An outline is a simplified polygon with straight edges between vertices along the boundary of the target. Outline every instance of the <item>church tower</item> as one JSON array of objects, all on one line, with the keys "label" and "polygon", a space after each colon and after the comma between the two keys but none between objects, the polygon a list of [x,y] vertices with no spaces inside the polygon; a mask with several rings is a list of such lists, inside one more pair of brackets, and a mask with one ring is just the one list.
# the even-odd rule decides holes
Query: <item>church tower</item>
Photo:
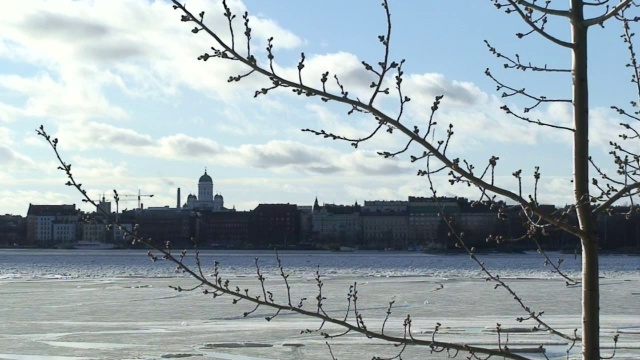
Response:
[{"label": "church tower", "polygon": [[198,183],[198,202],[213,202],[213,184],[212,179],[207,173],[205,168],[204,175],[201,176]]}]

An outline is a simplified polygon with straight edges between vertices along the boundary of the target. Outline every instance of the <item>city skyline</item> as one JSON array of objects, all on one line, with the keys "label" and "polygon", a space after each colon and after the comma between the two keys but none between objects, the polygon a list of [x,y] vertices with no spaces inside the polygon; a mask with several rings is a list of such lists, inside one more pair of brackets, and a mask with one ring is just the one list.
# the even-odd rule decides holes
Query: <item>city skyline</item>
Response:
[{"label": "city skyline", "polygon": [[[253,99],[254,91],[265,85],[264,79],[252,78],[228,85],[227,78],[243,72],[236,65],[214,59],[205,63],[195,60],[213,44],[204,34],[193,35],[167,1],[140,1],[48,2],[33,0],[10,4],[0,16],[0,163],[4,169],[0,178],[0,213],[26,214],[28,204],[81,204],[79,192],[64,186],[66,176],[56,169],[55,156],[33,131],[41,124],[59,140],[63,158],[73,165],[74,173],[92,198],[109,197],[116,188],[120,194],[154,194],[143,201],[146,206],[174,206],[176,189],[181,187],[183,198],[198,191],[196,181],[206,167],[216,190],[225,195],[225,206],[247,211],[260,203],[295,203],[309,206],[317,196],[321,202],[350,204],[363,199],[391,200],[430,195],[426,179],[415,176],[420,165],[412,164],[407,156],[390,160],[375,155],[378,150],[398,150],[404,145],[402,136],[382,134],[355,151],[350,145],[299,132],[303,128],[323,129],[347,135],[364,134],[375,126],[375,122],[363,116],[346,116],[347,108],[281,92]],[[501,70],[503,62],[488,51],[483,39],[509,56],[519,53],[524,60],[559,68],[570,66],[569,52],[554,47],[535,34],[519,41],[514,33],[525,29],[518,19],[495,9],[489,0],[458,5],[449,1],[415,2],[390,1],[393,29],[391,48],[396,61],[406,57],[405,93],[412,98],[406,120],[423,125],[435,95],[445,94],[437,119],[442,133],[450,121],[455,127],[451,151],[482,168],[492,154],[500,157],[497,180],[507,188],[518,186],[510,173],[521,168],[526,181],[532,179],[533,167],[538,164],[543,177],[539,201],[560,206],[571,202],[571,151],[568,133],[524,123],[505,115],[499,106],[521,109],[530,104],[511,97],[503,99],[483,72],[488,66],[499,79],[508,79],[512,86],[552,97],[567,97],[570,93],[570,74],[545,75]],[[384,51],[376,39],[386,28],[384,14],[377,1],[361,5],[334,0],[317,3],[282,0],[276,5],[255,0],[228,2],[239,18],[245,8],[250,12],[256,51],[263,57],[266,38],[273,35],[278,70],[293,74],[301,51],[307,56],[306,79],[317,87],[321,71],[337,72],[348,91],[365,95],[369,81],[360,61],[377,62]],[[603,39],[622,30],[614,23],[605,29],[593,29],[593,48],[609,49],[589,54],[593,71],[591,108],[593,156],[610,170],[608,141],[617,139],[621,117],[608,107],[623,106],[634,99],[624,42],[603,43]],[[570,124],[570,108],[555,102],[529,112],[530,116],[558,125]],[[205,10],[210,24],[225,26],[219,1],[189,1],[192,10]],[[439,195],[476,198],[478,194],[465,186],[448,186],[446,177],[437,177]],[[548,25],[560,36],[568,36],[568,29]],[[391,101],[382,107],[393,114],[395,107]],[[136,207],[136,203],[121,204],[121,209]]]}]

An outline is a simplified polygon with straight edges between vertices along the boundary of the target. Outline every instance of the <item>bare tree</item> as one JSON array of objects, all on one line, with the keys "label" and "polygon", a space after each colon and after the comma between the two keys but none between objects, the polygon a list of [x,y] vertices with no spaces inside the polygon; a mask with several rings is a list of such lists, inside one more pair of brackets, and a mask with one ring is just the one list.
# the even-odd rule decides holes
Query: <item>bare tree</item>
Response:
[{"label": "bare tree", "polygon": [[[401,133],[407,141],[399,150],[381,150],[378,155],[387,158],[409,153],[410,160],[422,165],[417,175],[428,178],[434,199],[438,199],[438,193],[432,180],[433,175],[446,173],[451,184],[463,184],[478,189],[478,201],[493,207],[500,217],[506,216],[505,204],[496,200],[505,199],[521,208],[527,233],[523,238],[537,242],[537,237],[552,231],[563,231],[573,236],[582,246],[582,334],[564,334],[545,322],[540,311],[533,310],[499,277],[490,272],[465,243],[464,234],[458,232],[443,210],[443,215],[458,246],[467,250],[489,279],[512,295],[527,315],[520,319],[533,321],[537,329],[550,332],[569,341],[571,345],[581,342],[583,359],[601,359],[600,346],[598,238],[594,221],[598,214],[608,212],[616,201],[625,198],[631,203],[630,212],[635,210],[634,197],[639,191],[640,157],[625,145],[612,142],[612,155],[617,168],[616,174],[609,175],[591,158],[589,144],[588,29],[618,20],[623,24],[623,38],[629,49],[632,80],[638,87],[639,71],[632,42],[633,34],[629,26],[639,18],[627,15],[637,6],[630,0],[623,0],[611,5],[608,0],[585,1],[571,0],[567,9],[556,8],[553,1],[491,0],[494,6],[509,15],[521,17],[526,30],[516,37],[541,36],[554,45],[571,51],[572,68],[562,69],[525,62],[517,55],[505,55],[487,42],[488,50],[502,60],[506,69],[535,72],[566,72],[572,75],[572,99],[553,99],[528,93],[525,89],[504,83],[487,68],[486,75],[494,81],[504,97],[521,96],[533,103],[521,113],[506,106],[501,108],[516,120],[571,133],[573,146],[573,180],[574,202],[569,208],[550,214],[540,207],[537,188],[541,177],[538,167],[532,164],[534,188],[528,195],[524,190],[522,170],[514,170],[513,175],[519,184],[516,190],[496,183],[495,172],[499,157],[491,155],[480,173],[468,160],[450,157],[450,141],[453,135],[453,126],[449,124],[441,138],[435,131],[438,126],[436,119],[442,96],[435,97],[426,125],[408,124],[404,121],[405,106],[412,99],[403,92],[404,60],[393,61],[390,55],[392,33],[391,14],[387,0],[382,3],[387,22],[386,33],[377,37],[384,48],[382,59],[376,63],[362,62],[364,71],[375,78],[368,98],[362,99],[351,94],[338,75],[327,71],[313,81],[305,79],[305,53],[301,54],[297,67],[297,78],[288,78],[277,71],[273,38],[268,39],[265,58],[260,58],[252,47],[252,30],[248,13],[242,14],[242,24],[237,27],[238,19],[226,2],[222,1],[228,34],[215,31],[204,22],[205,12],[194,13],[179,1],[173,0],[174,8],[182,12],[181,20],[192,25],[193,34],[205,33],[215,43],[211,52],[203,53],[198,59],[205,62],[213,58],[245,64],[247,71],[228,77],[229,82],[238,82],[249,76],[263,76],[270,84],[254,92],[255,98],[277,90],[289,89],[297,95],[316,98],[324,102],[335,102],[348,106],[348,112],[369,115],[374,123],[373,131],[360,137],[349,137],[322,129],[302,129],[307,132],[326,138],[348,142],[356,148],[380,132]],[[318,293],[314,311],[303,308],[303,299],[297,303],[292,299],[285,269],[280,264],[281,276],[287,288],[287,303],[278,303],[266,288],[256,259],[256,270],[262,293],[256,296],[233,286],[219,274],[217,266],[212,280],[203,274],[196,252],[196,268],[189,268],[183,264],[184,253],[174,258],[168,243],[165,248],[156,249],[201,283],[195,288],[206,287],[214,296],[231,295],[235,302],[242,300],[261,306],[276,309],[275,317],[282,311],[290,311],[344,327],[346,332],[355,332],[401,345],[399,356],[407,345],[425,345],[432,351],[454,356],[459,351],[468,352],[474,359],[479,354],[517,359],[525,358],[512,352],[498,340],[498,349],[482,348],[436,340],[440,324],[436,326],[430,339],[419,339],[411,334],[411,317],[405,319],[403,336],[385,335],[384,323],[380,331],[369,329],[357,307],[357,289],[355,285],[349,290],[346,317],[338,319],[327,314],[323,309],[322,280],[317,276]],[[573,125],[565,126],[530,118],[527,113],[538,106],[551,102],[566,102],[572,105]],[[70,166],[63,161],[57,151],[57,139],[53,139],[41,128],[38,132],[49,141],[70,180],[68,184],[83,191],[73,177]],[[571,30],[571,38],[564,39],[547,31],[549,21],[564,22]],[[398,106],[393,115],[383,110],[380,103],[385,96],[396,96]],[[621,136],[624,141],[640,138],[640,134],[628,123],[621,123],[626,133]],[[612,108],[628,120],[639,121],[638,112],[629,112],[616,106]],[[568,220],[573,214],[577,219],[577,225]],[[148,239],[136,238],[141,242],[149,244]],[[157,255],[148,253],[154,261]],[[324,334],[328,338],[340,335]],[[393,304],[387,309],[390,315]]]}]

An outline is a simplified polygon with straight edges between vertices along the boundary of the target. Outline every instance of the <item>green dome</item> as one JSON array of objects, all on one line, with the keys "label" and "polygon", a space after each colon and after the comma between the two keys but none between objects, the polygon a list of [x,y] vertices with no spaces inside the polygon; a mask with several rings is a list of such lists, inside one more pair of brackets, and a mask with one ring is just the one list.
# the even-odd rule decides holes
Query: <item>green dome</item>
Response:
[{"label": "green dome", "polygon": [[199,179],[199,183],[203,183],[204,182],[208,183],[212,183],[212,178],[208,175],[207,174],[206,169],[204,175],[202,175]]}]

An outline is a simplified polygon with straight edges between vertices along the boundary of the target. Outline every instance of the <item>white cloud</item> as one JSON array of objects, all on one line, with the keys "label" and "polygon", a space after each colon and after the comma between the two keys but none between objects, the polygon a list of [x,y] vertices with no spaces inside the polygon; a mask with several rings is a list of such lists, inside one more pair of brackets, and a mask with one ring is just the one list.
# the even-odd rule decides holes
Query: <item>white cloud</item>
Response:
[{"label": "white cloud", "polygon": [[12,149],[6,146],[0,145],[0,164],[5,168],[10,167],[16,169],[20,169],[31,168],[35,167],[35,162],[31,158]]},{"label": "white cloud", "polygon": [[19,108],[0,102],[0,122],[3,122],[8,123],[13,121],[21,115],[21,111]]},{"label": "white cloud", "polygon": [[[340,83],[351,98],[359,98],[365,102],[370,98],[372,91],[369,85],[378,78],[373,73],[366,71],[360,60],[356,55],[346,52],[336,52],[338,53],[318,54],[306,54],[305,66],[302,72],[302,76],[303,82],[307,85],[315,88],[322,89],[322,84],[321,80],[322,76],[325,72],[329,72],[325,86],[328,91],[340,96],[341,90],[334,76],[337,76]],[[276,68],[276,72],[287,79],[297,80],[299,76],[297,67],[299,58],[295,58],[295,63],[290,66],[284,67],[280,63]]]},{"label": "white cloud", "polygon": [[[255,45],[257,45],[259,49],[265,48],[267,44],[267,40],[270,36],[274,38],[273,43],[276,49],[294,49],[303,45],[304,41],[292,32],[284,29],[274,20],[258,16],[249,16],[250,22],[249,24],[252,29],[252,33],[257,35],[258,41]],[[243,27],[241,35],[244,31]]]},{"label": "white cloud", "polygon": [[215,157],[225,151],[223,147],[214,141],[207,138],[199,137],[190,137],[184,134],[176,134],[158,139],[154,146],[148,149],[148,154],[160,157],[184,160],[189,160]]},{"label": "white cloud", "polygon": [[560,206],[573,203],[573,188],[570,176],[566,177],[557,177],[545,178],[541,185],[541,190],[545,196],[540,198],[545,200],[543,202],[550,204],[555,204]]},{"label": "white cloud", "polygon": [[[590,126],[591,143],[597,146],[606,152],[613,150],[612,149],[608,142],[613,141],[621,144],[625,143],[625,146],[631,145],[634,148],[632,140],[624,142],[619,136],[624,133],[628,135],[632,135],[632,133],[624,129],[619,123],[630,123],[621,117],[611,109],[599,108],[589,110],[591,119]],[[634,122],[629,125],[636,125]],[[637,139],[635,144],[638,144]],[[639,147],[635,146],[636,150]]]},{"label": "white cloud", "polygon": [[83,181],[96,185],[96,181],[103,184],[105,180],[110,181],[114,178],[119,178],[130,177],[131,175],[126,163],[122,162],[115,164],[104,159],[92,157],[80,156],[77,155],[72,157],[70,163],[72,163],[74,168],[73,172],[75,176]]},{"label": "white cloud", "polygon": [[[179,22],[179,13],[172,10],[170,5],[164,2],[128,1],[100,1],[92,2],[60,1],[55,3],[33,0],[10,4],[11,11],[0,13],[0,56],[15,62],[24,62],[40,67],[40,73],[25,76],[7,75],[0,77],[0,86],[13,90],[24,95],[28,100],[19,106],[22,115],[79,120],[95,118],[123,118],[127,116],[126,111],[113,103],[104,93],[108,87],[115,86],[131,97],[174,96],[179,85],[225,97],[245,88],[257,88],[256,79],[248,79],[239,86],[231,87],[226,84],[227,76],[202,76],[215,67],[218,74],[235,75],[245,70],[240,65],[227,61],[220,61],[214,64],[195,61],[196,57],[207,50],[205,35],[192,35],[189,25]],[[253,35],[260,41],[271,35],[278,36],[279,46],[289,49],[302,45],[302,40],[270,19],[256,17],[252,19]],[[207,20],[214,26],[224,23],[218,2],[196,1],[189,5],[194,9],[207,10]],[[15,105],[0,102],[0,118],[5,120],[14,116],[9,112]],[[243,12],[244,5],[240,2],[232,2],[233,7]]]},{"label": "white cloud", "polygon": [[319,128],[313,129],[319,131],[320,129],[351,139],[357,139],[368,135],[377,125],[372,116],[368,115],[363,116],[358,114],[346,115],[345,112],[338,114],[325,105],[313,102],[309,102],[304,108],[317,118]]},{"label": "white cloud", "polygon": [[130,155],[182,161],[192,161],[196,159],[204,159],[227,166],[236,167],[247,166],[253,168],[295,172],[307,174],[327,174],[338,173],[372,175],[381,175],[407,171],[407,163],[393,159],[384,159],[374,153],[362,150],[350,151],[345,154],[331,147],[307,145],[297,141],[283,140],[275,140],[262,144],[246,144],[238,146],[224,146],[213,140],[202,137],[195,137],[180,133],[161,137],[154,139],[149,135],[103,123],[78,123],[74,124],[62,124],[55,136],[63,139],[60,148],[84,150],[97,149],[109,149]]},{"label": "white cloud", "polygon": [[459,107],[466,108],[487,101],[489,96],[472,83],[446,79],[444,75],[435,73],[426,73],[424,74],[411,74],[405,77],[403,84],[405,94],[420,104],[431,104],[437,95],[445,95],[442,101],[443,107]]},{"label": "white cloud", "polygon": [[4,169],[10,169],[14,171],[23,170],[34,169],[36,165],[35,161],[30,157],[22,153],[15,150],[16,145],[14,140],[14,135],[12,131],[4,127],[0,127],[0,165],[2,165]]},{"label": "white cloud", "polygon": [[125,151],[143,146],[148,146],[152,144],[152,140],[150,136],[145,134],[141,134],[131,129],[118,127],[103,123],[88,122],[90,123],[68,123],[60,124],[56,136],[61,139],[61,146],[66,148],[73,149],[85,150],[93,148],[113,148],[121,151]]},{"label": "white cloud", "polygon": [[12,75],[0,76],[0,86],[9,89],[28,97],[20,109],[4,103],[3,107],[11,109],[10,115],[15,118],[17,114],[27,117],[38,117],[52,119],[82,120],[89,118],[101,118],[108,117],[121,119],[127,116],[125,110],[110,103],[97,87],[81,83],[96,74],[88,69],[84,74],[66,72],[62,74],[63,79],[59,81],[55,80],[48,74],[41,74],[31,77]]}]

